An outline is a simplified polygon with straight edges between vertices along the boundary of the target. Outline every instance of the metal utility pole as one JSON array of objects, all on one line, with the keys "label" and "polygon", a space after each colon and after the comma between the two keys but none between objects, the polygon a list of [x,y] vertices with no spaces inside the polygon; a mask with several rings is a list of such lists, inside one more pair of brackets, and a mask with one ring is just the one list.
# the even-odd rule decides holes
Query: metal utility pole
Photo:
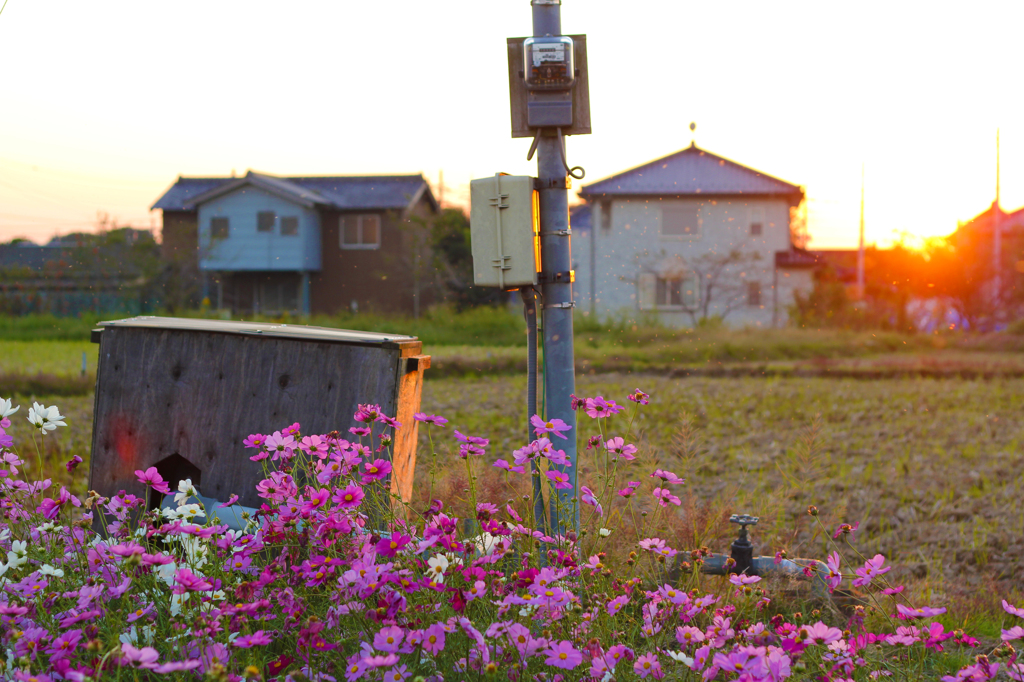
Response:
[{"label": "metal utility pole", "polygon": [[996,186],[995,199],[992,210],[993,244],[993,328],[999,315],[999,306],[1001,302],[1001,236],[1000,179],[1000,149],[999,130],[997,127],[996,144],[997,148],[996,169]]},{"label": "metal utility pole", "polygon": [[857,260],[857,297],[859,301],[863,301],[865,296],[865,222],[864,209],[865,187],[865,175],[864,166],[862,163],[862,182],[860,206],[859,241],[859,246]]},{"label": "metal utility pole", "polygon": [[[576,433],[577,421],[570,397],[575,391],[572,283],[566,278],[559,278],[555,274],[569,272],[572,268],[566,167],[563,161],[563,138],[553,130],[544,130],[539,137],[537,146],[539,191],[541,260],[545,277],[541,287],[543,306],[542,314],[544,395],[545,415],[548,419],[560,419],[573,427],[569,438],[557,445],[563,446],[571,466],[565,469],[572,481],[576,481],[577,471]],[[550,500],[551,529],[556,532],[579,528],[579,508],[575,484],[571,489],[558,491]],[[560,0],[531,0],[534,37],[561,36]]]}]

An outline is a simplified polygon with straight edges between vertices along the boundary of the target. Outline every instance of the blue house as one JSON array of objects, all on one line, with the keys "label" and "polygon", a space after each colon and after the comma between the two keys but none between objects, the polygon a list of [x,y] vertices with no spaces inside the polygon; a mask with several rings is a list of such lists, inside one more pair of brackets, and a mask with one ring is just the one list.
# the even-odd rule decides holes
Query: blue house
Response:
[{"label": "blue house", "polygon": [[278,177],[250,171],[240,178],[179,178],[151,208],[163,211],[163,257],[179,269],[181,278],[194,277],[201,296],[217,307],[235,312],[281,313],[332,313],[342,308],[412,312],[429,303],[430,291],[420,269],[430,261],[425,256],[427,223],[440,209],[422,175],[398,176]]}]

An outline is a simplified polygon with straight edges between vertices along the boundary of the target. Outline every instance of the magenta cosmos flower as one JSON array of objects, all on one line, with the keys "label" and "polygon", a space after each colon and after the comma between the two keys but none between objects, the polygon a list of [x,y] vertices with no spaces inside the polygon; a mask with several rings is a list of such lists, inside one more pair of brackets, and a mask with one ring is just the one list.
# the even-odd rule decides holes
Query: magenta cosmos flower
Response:
[{"label": "magenta cosmos flower", "polygon": [[641,389],[637,388],[634,393],[630,394],[628,397],[629,400],[636,403],[640,405],[645,405],[649,404],[649,394],[645,393]]},{"label": "magenta cosmos flower", "polygon": [[241,648],[250,648],[259,645],[267,645],[272,642],[272,638],[262,630],[258,630],[252,634],[238,637],[231,643],[236,647]]},{"label": "magenta cosmos flower", "polygon": [[443,417],[435,415],[430,415],[421,412],[413,414],[413,419],[416,421],[438,426],[445,426],[449,421]]},{"label": "magenta cosmos flower", "polygon": [[356,484],[349,484],[344,489],[336,491],[332,499],[335,503],[344,508],[350,508],[358,506],[361,502],[365,495],[362,489]]},{"label": "magenta cosmos flower", "polygon": [[364,470],[362,473],[362,481],[364,484],[372,481],[384,480],[392,470],[392,466],[388,461],[381,459],[377,459],[372,462],[368,462],[364,463]]},{"label": "magenta cosmos flower", "polygon": [[144,471],[140,470],[135,471],[138,481],[149,486],[159,493],[169,494],[170,490],[167,483],[163,479],[155,467],[151,467]]},{"label": "magenta cosmos flower", "polygon": [[568,640],[563,640],[552,645],[542,653],[546,655],[545,664],[568,670],[573,669],[579,665],[583,659],[582,653],[574,648]]},{"label": "magenta cosmos flower", "polygon": [[880,554],[876,554],[873,558],[866,561],[863,567],[855,570],[855,572],[859,577],[853,580],[853,586],[863,586],[867,585],[875,578],[891,570],[891,567],[883,567],[886,558]]},{"label": "magenta cosmos flower", "polygon": [[573,428],[561,419],[554,418],[546,420],[535,414],[531,418],[531,423],[534,427],[535,434],[538,436],[549,433],[563,439],[568,439],[562,432],[567,432]]},{"label": "magenta cosmos flower", "polygon": [[929,607],[911,608],[901,604],[897,604],[897,610],[898,616],[902,619],[907,619],[928,618],[943,614],[947,611],[945,607]]},{"label": "magenta cosmos flower", "polygon": [[570,489],[572,486],[567,473],[555,470],[549,470],[544,472],[544,474],[552,483],[556,489]]},{"label": "magenta cosmos flower", "polygon": [[649,477],[656,478],[654,477],[660,478],[665,484],[682,485],[685,481],[672,472],[658,469]]}]

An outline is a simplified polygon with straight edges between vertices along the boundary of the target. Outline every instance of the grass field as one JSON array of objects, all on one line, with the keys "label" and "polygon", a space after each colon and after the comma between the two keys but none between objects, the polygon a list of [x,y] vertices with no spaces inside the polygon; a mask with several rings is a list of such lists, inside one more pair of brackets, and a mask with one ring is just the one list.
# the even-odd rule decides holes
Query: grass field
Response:
[{"label": "grass field", "polygon": [[[824,557],[824,538],[814,533],[805,509],[814,503],[827,524],[859,520],[858,544],[863,552],[883,552],[897,565],[895,573],[929,604],[951,606],[950,624],[997,613],[998,596],[1019,595],[1024,567],[1024,415],[1024,379],[889,379],[873,381],[850,379],[794,378],[677,379],[613,374],[579,377],[578,394],[622,399],[637,385],[652,394],[652,404],[642,410],[636,424],[643,456],[634,480],[661,465],[686,477],[687,500],[664,530],[681,545],[706,544],[716,551],[726,551],[735,531],[725,521],[729,513],[748,512],[763,518],[753,534],[758,553],[770,554],[785,547],[791,556]],[[450,429],[492,438],[488,459],[507,456],[525,441],[525,382],[521,377],[429,378],[424,387],[423,410],[447,416],[453,422],[438,439],[439,467],[447,479],[434,489],[456,506],[466,483]],[[47,474],[83,493],[84,476],[70,477],[58,465],[76,453],[88,459],[93,396],[43,398],[62,407],[70,427],[45,438],[50,456]],[[425,435],[422,431],[416,489],[421,502],[428,497],[430,455]],[[485,467],[479,485],[499,500],[509,495],[496,471]],[[13,434],[21,443],[29,428],[16,414]],[[581,454],[583,480],[593,475],[592,455]],[[35,470],[34,452],[26,442],[22,450]]]}]

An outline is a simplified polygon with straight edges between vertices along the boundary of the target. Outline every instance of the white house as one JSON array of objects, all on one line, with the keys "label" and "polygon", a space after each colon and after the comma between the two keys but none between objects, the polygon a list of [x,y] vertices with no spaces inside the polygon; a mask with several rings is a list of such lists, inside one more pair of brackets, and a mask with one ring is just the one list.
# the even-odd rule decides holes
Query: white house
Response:
[{"label": "white house", "polygon": [[693,146],[582,188],[579,195],[587,204],[574,212],[573,233],[574,292],[578,308],[584,313],[608,316],[658,315],[665,324],[688,327],[705,317],[722,316],[728,324],[764,326],[783,325],[795,288],[810,287],[810,269],[792,257],[791,213],[804,199],[803,189]]}]

